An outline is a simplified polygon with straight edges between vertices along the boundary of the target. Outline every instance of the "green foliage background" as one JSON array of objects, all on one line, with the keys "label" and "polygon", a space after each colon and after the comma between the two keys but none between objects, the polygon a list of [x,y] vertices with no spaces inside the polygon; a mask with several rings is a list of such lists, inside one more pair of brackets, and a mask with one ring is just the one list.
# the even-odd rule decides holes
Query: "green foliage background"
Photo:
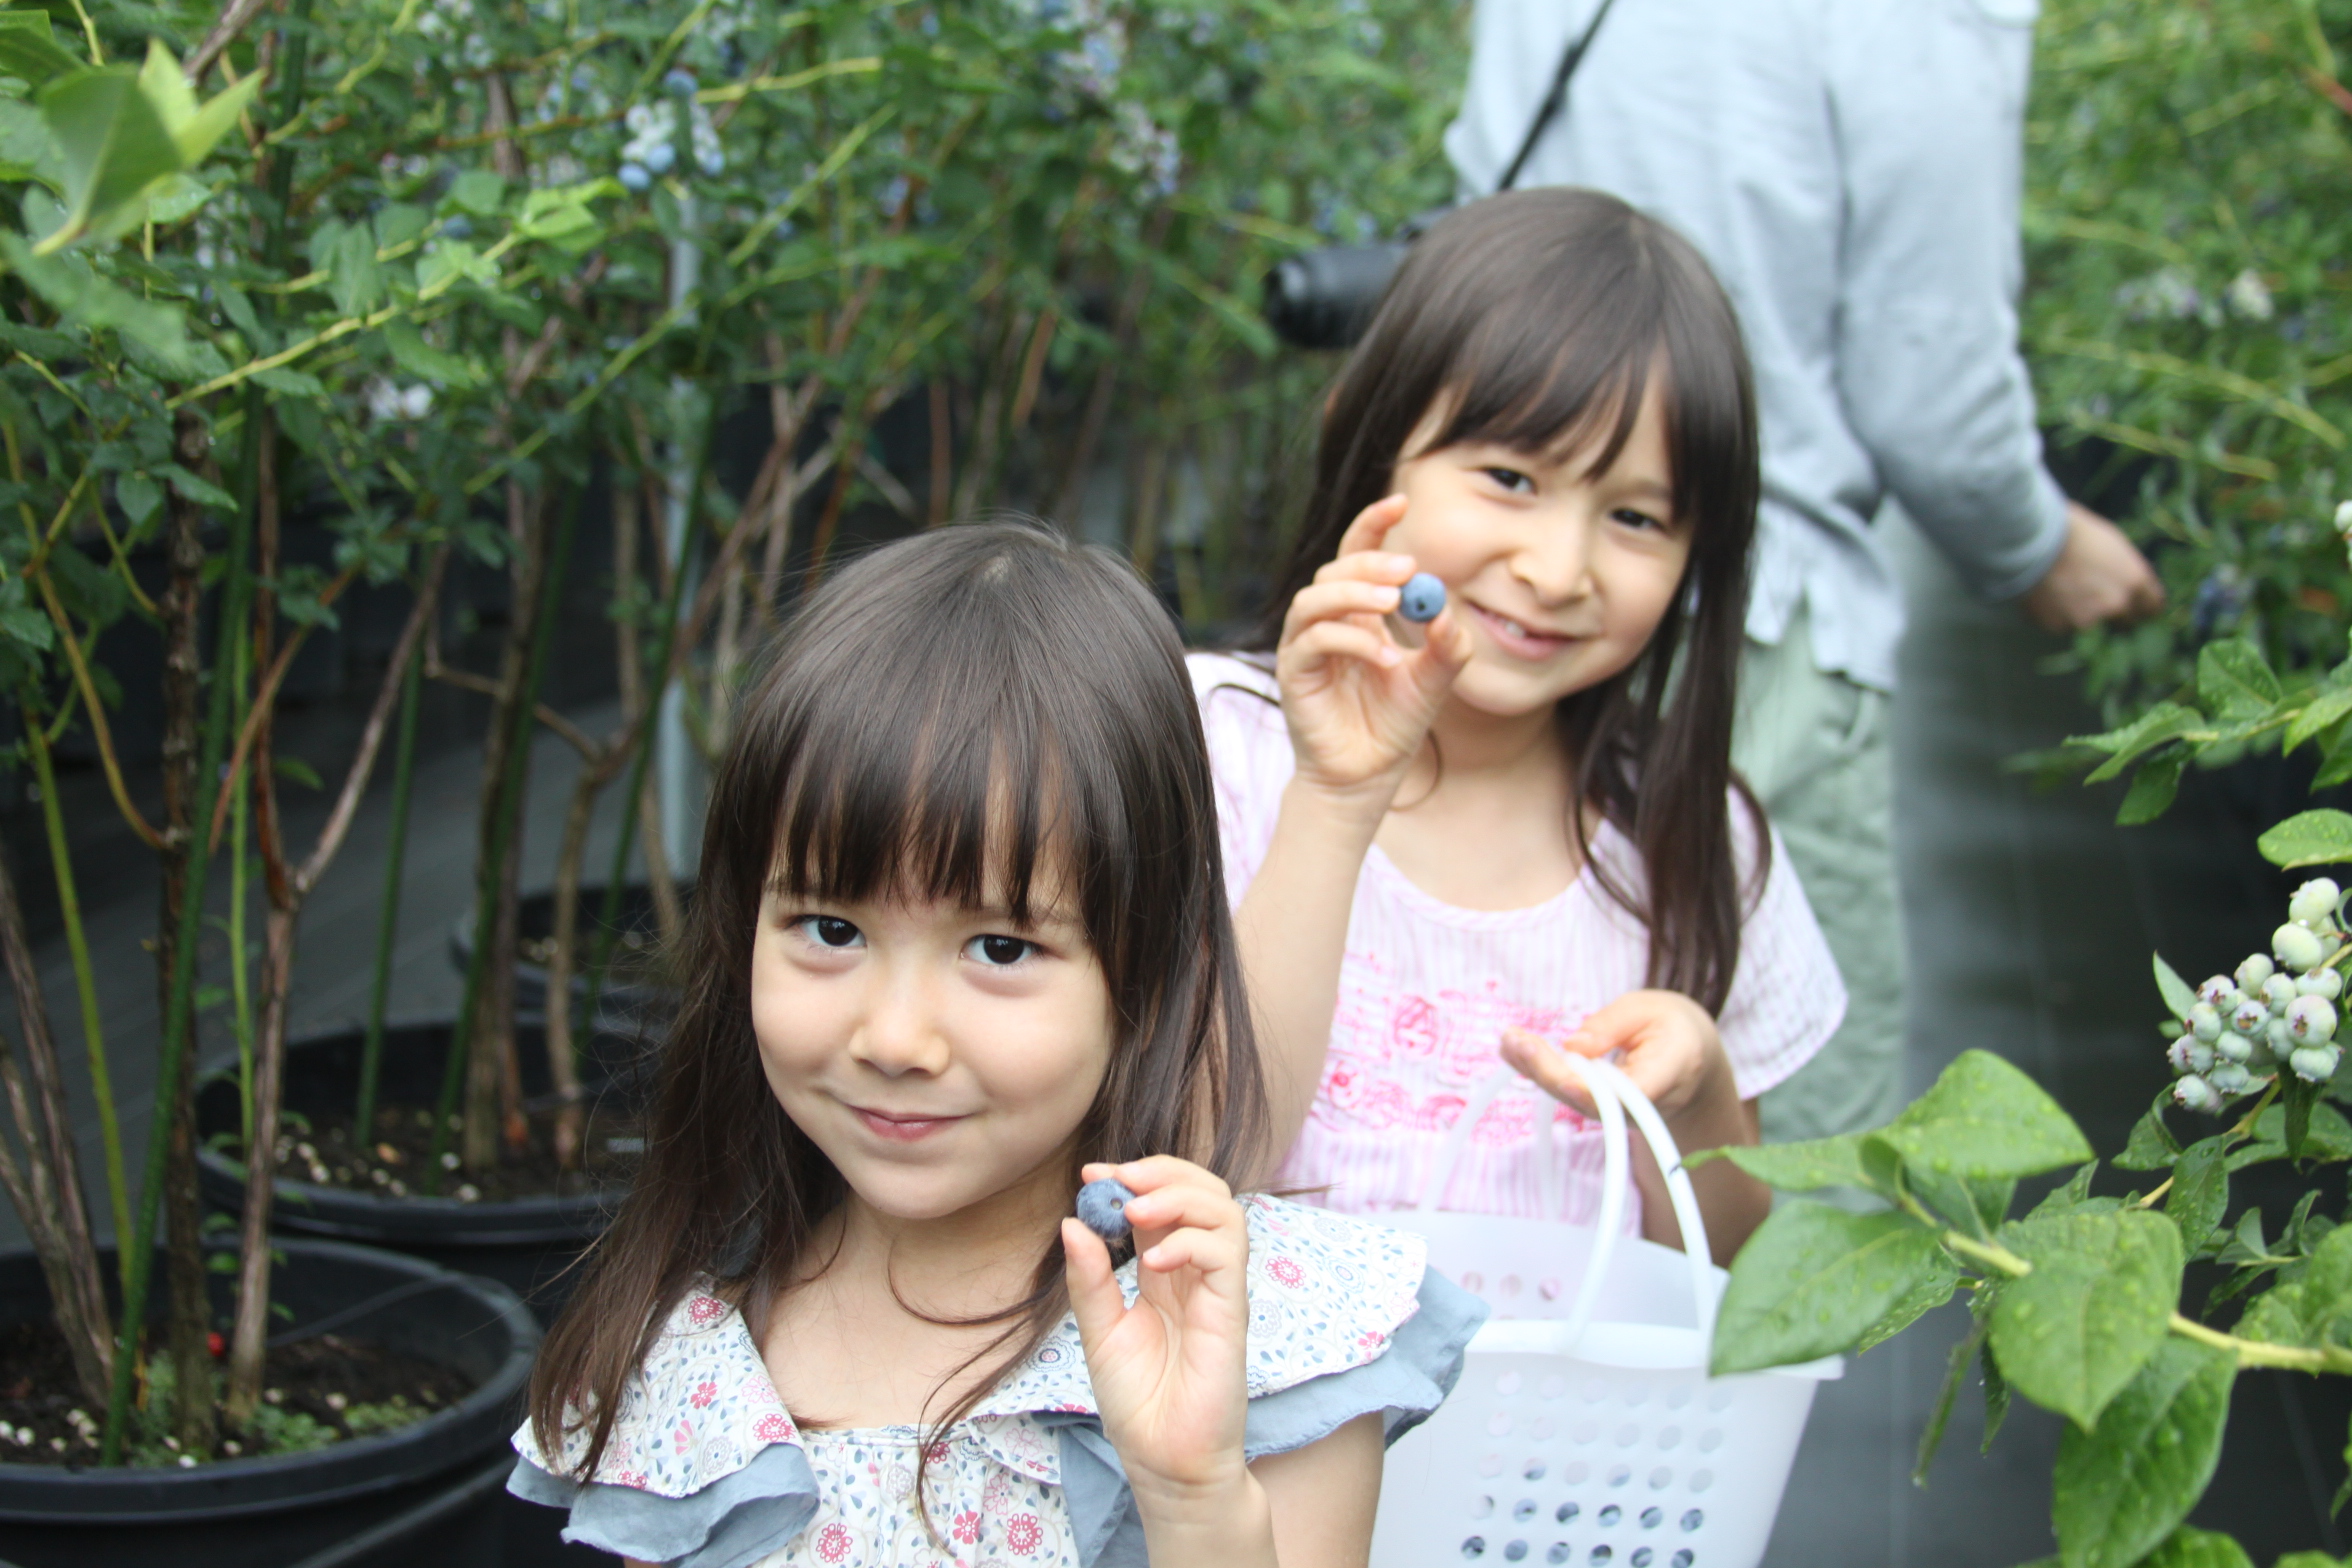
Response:
[{"label": "green foliage background", "polygon": [[2343,0],[2233,0],[2230,4],[2047,0],[2040,25],[2028,144],[2026,345],[2063,462],[2091,477],[2151,551],[2172,596],[2167,613],[2144,627],[2085,634],[2075,652],[2092,692],[2118,721],[2191,687],[2198,649],[2217,637],[2246,637],[2289,682],[2340,661],[2352,580],[2330,522],[2352,479],[2352,96],[2342,81],[2352,10]]}]

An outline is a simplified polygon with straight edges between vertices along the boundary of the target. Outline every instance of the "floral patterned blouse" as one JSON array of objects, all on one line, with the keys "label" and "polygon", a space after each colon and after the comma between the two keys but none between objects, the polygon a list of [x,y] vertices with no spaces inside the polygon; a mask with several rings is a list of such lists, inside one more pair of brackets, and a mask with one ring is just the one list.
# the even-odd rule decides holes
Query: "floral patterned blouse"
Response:
[{"label": "floral patterned blouse", "polygon": [[[520,1459],[508,1486],[522,1497],[571,1510],[565,1538],[638,1559],[695,1568],[1141,1568],[1148,1560],[1123,1471],[1101,1428],[1074,1318],[1065,1319],[967,1418],[938,1433],[911,1426],[803,1431],[784,1408],[743,1316],[715,1295],[695,1289],[678,1305],[625,1390],[610,1442],[586,1482],[575,1479],[589,1443],[585,1430],[572,1430],[559,1454],[542,1453],[527,1426],[513,1438]],[[1436,1407],[1450,1389],[1485,1307],[1426,1267],[1421,1238],[1283,1199],[1245,1198],[1249,1237],[1248,1457],[1302,1448],[1358,1416],[1380,1410],[1391,1441]],[[1118,1274],[1129,1302],[1137,1294],[1132,1260]]]}]

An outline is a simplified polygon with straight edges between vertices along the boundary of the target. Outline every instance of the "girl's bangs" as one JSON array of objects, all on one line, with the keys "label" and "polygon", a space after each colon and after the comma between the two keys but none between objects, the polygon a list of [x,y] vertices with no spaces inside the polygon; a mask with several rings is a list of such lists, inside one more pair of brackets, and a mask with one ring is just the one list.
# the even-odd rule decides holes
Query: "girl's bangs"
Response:
[{"label": "girl's bangs", "polygon": [[795,744],[776,831],[769,885],[776,892],[833,903],[947,900],[968,908],[998,907],[1026,923],[1037,901],[1049,902],[1089,880],[1070,856],[1091,834],[1069,832],[1062,818],[1068,777],[1052,732],[1014,680],[983,693],[941,671],[929,692],[900,689],[897,702],[814,702]]}]

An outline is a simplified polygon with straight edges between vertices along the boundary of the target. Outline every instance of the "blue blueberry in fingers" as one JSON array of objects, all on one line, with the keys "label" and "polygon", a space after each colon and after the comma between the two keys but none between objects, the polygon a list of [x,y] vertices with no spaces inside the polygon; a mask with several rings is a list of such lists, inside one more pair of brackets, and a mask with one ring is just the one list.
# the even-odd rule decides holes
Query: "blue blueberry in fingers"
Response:
[{"label": "blue blueberry in fingers", "polygon": [[1431,574],[1424,572],[1415,574],[1401,587],[1398,614],[1406,620],[1417,623],[1427,623],[1435,619],[1444,609],[1446,602],[1446,590],[1441,580]]},{"label": "blue blueberry in fingers", "polygon": [[1126,1238],[1132,1230],[1123,1210],[1137,1195],[1117,1179],[1106,1178],[1085,1184],[1077,1195],[1075,1210],[1078,1218],[1107,1242],[1115,1242]]}]

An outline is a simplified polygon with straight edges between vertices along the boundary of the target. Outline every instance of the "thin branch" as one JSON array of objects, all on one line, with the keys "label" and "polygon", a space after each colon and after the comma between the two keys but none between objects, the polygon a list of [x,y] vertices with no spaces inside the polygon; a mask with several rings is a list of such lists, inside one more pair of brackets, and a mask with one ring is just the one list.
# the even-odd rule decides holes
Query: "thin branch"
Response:
[{"label": "thin branch", "polygon": [[341,846],[351,824],[372,769],[410,661],[423,634],[424,624],[435,613],[451,547],[446,541],[436,551],[427,570],[425,580],[390,659],[386,675],[363,730],[357,754],[349,768],[340,794],[313,850],[293,878],[298,896],[308,896]]},{"label": "thin branch", "polygon": [[124,819],[141,840],[154,850],[163,848],[163,837],[147,820],[128,795],[106,717],[77,639],[45,569],[34,578],[82,694],[109,788]]},{"label": "thin branch", "polygon": [[[576,724],[544,702],[535,704],[534,717],[539,723],[561,737],[585,758],[593,759],[599,752],[599,743]],[[458,688],[495,698],[500,688],[495,680],[475,673],[442,664],[428,652],[427,677]]]},{"label": "thin branch", "polygon": [[[273,659],[253,699],[223,778],[222,791],[209,829],[207,854],[218,851],[227,819],[232,790],[273,711],[276,694],[312,627],[307,623],[298,627]],[[329,607],[354,580],[361,568],[357,562],[338,575],[318,597],[320,607]]]},{"label": "thin branch", "polygon": [[231,0],[195,51],[184,63],[184,73],[191,87],[199,87],[215,62],[231,46],[253,18],[265,8],[268,0]]}]

